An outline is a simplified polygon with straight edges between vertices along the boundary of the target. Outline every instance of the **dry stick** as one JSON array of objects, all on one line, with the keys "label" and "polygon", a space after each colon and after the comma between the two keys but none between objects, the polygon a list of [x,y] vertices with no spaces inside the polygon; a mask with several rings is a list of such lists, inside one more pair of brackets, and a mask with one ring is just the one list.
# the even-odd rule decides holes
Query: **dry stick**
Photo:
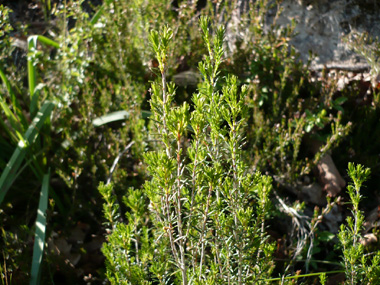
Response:
[{"label": "dry stick", "polygon": [[[238,235],[237,231],[238,227],[237,210],[238,196],[238,179],[237,174],[236,147],[237,149],[236,142],[237,138],[236,131],[236,121],[234,120],[232,128],[232,133],[233,135],[232,140],[234,140],[234,143],[232,151],[232,156],[233,178],[233,188],[235,192],[235,205],[233,205],[234,212],[234,218],[235,228],[233,231],[236,243],[238,240]],[[241,267],[242,263],[241,246],[240,242],[238,242],[238,247],[237,245],[238,251],[238,284],[242,284],[242,271]]]},{"label": "dry stick", "polygon": [[205,242],[203,241],[205,233],[205,231],[207,220],[208,213],[212,190],[213,190],[212,183],[209,187],[209,191],[206,204],[206,209],[204,217],[204,219],[202,227],[200,243],[201,243],[201,248],[200,267],[200,272],[199,281],[201,281],[202,271],[203,262],[204,258],[204,246]]},{"label": "dry stick", "polygon": [[[132,146],[132,145],[136,142],[132,141],[124,148],[124,150],[117,155],[110,169],[110,171],[109,175],[107,179],[106,185],[110,184],[112,179],[112,176],[120,159]],[[115,195],[117,202],[116,202],[119,206],[118,208],[121,221],[124,221],[123,214],[120,205],[120,203],[115,192],[113,188],[112,187],[112,191],[113,195]],[[137,240],[136,242],[136,248],[137,246]]]},{"label": "dry stick", "polygon": [[[274,192],[276,198],[280,203],[283,208],[287,214],[291,216],[293,221],[297,225],[301,232],[303,236],[298,238],[297,248],[295,253],[292,259],[293,262],[297,256],[298,256],[305,245],[308,238],[310,239],[310,246],[308,250],[307,257],[307,266],[310,261],[313,244],[314,231],[316,230],[318,224],[322,221],[322,217],[330,211],[332,206],[337,202],[330,203],[323,211],[322,214],[318,217],[318,221],[312,226],[309,221],[303,222],[309,218],[307,216],[301,215],[295,210],[292,208],[287,206],[284,201],[280,198],[276,192]],[[288,271],[292,263],[292,262],[286,267],[283,277],[282,275],[282,280],[281,284],[284,284],[286,271]],[[307,230],[304,224],[304,222],[309,227],[309,231],[307,234]],[[297,234],[300,235],[300,233]]]},{"label": "dry stick", "polygon": [[[164,66],[161,75],[162,73],[162,83],[163,101],[163,111],[162,109],[163,115],[163,128],[165,142],[167,139],[168,135],[168,133],[166,119],[167,114],[165,109],[167,101],[166,86],[166,78],[165,69],[166,67]],[[166,153],[169,158],[171,157],[169,149],[167,145],[166,148]],[[165,143],[165,145],[166,145],[166,141]]]},{"label": "dry stick", "polygon": [[[178,265],[179,263],[179,258],[175,243],[173,236],[173,227],[171,222],[170,213],[169,193],[170,193],[168,186],[166,183],[165,196],[165,203],[167,215],[168,225],[166,228],[166,230],[168,234],[173,255],[175,260]],[[163,104],[163,129],[166,148],[166,153],[169,159],[171,157],[170,152],[170,150],[166,143],[166,142],[168,135],[168,131],[167,127],[166,118],[167,115],[165,109],[167,103],[166,84],[166,75],[165,71],[166,67],[164,66],[162,72],[161,70],[162,80]]]},{"label": "dry stick", "polygon": [[[263,243],[265,236],[265,216],[264,212],[260,213],[261,216],[260,219],[261,226],[260,231],[260,242],[257,255],[256,262],[256,266],[258,265],[257,262],[258,263],[261,257],[261,255]],[[262,271],[260,266],[258,266],[258,276],[257,275],[256,280],[257,282],[257,277],[262,276],[261,275]],[[262,201],[263,209],[265,206],[265,201]],[[265,200],[264,198],[263,200]]]},{"label": "dry stick", "polygon": [[179,242],[178,240],[179,245],[181,260],[181,266],[180,266],[182,273],[183,280],[183,284],[187,284],[186,266],[185,259],[185,255],[184,246],[186,242],[186,238],[183,234],[183,230],[181,212],[181,188],[182,166],[181,159],[180,155],[181,145],[180,141],[181,137],[180,133],[178,133],[177,138],[177,214],[178,220]]},{"label": "dry stick", "polygon": [[221,260],[221,254],[219,249],[220,247],[220,239],[218,235],[218,232],[220,228],[218,213],[219,212],[215,211],[214,216],[214,226],[215,224],[214,233],[215,231],[214,238],[214,242],[215,246],[214,251],[215,251],[214,260],[215,264],[217,264],[219,271],[219,278],[222,279],[223,273],[223,268]]},{"label": "dry stick", "polygon": [[[215,247],[217,259],[218,259],[219,269],[220,278],[222,278],[223,274],[222,265],[220,258],[220,253],[218,243],[219,243],[218,234],[218,229],[216,226],[215,231],[215,235],[216,247]],[[219,154],[218,140],[216,137],[215,141],[215,145],[214,143],[212,149],[215,150],[215,155],[211,156],[211,159],[214,161],[218,160]],[[215,195],[217,204],[219,204],[220,197],[219,188],[219,186],[212,190],[215,190]],[[228,272],[228,284],[230,284],[230,276]],[[227,268],[229,268],[229,260],[228,258],[227,265],[228,265]]]},{"label": "dry stick", "polygon": [[[166,188],[166,197],[165,202],[166,200],[167,215],[169,226],[167,230],[169,235],[170,242],[173,254],[177,264],[180,264],[180,268],[182,272],[183,282],[184,285],[187,285],[187,281],[185,261],[185,255],[183,247],[184,241],[182,240],[183,236],[182,227],[181,215],[180,210],[181,212],[180,195],[180,187],[177,191],[177,195],[178,201],[177,203],[178,209],[177,217],[178,215],[178,228],[180,236],[179,244],[181,257],[181,262],[178,262],[179,258],[178,254],[173,237],[172,229],[172,225],[170,221],[170,211],[169,196],[169,192]],[[166,84],[166,76],[165,71],[166,67],[164,65],[162,72],[161,71],[162,79],[163,105],[163,123],[164,139],[167,140],[168,133],[166,121],[166,117],[167,115],[165,109],[167,103]],[[171,157],[170,150],[168,146],[166,146],[166,153],[169,159]],[[177,177],[180,173],[180,169],[177,170]],[[180,148],[180,144],[178,147]]]},{"label": "dry stick", "polygon": [[106,185],[108,185],[111,181],[114,170],[115,170],[118,163],[120,159],[125,153],[125,152],[129,150],[135,142],[133,141],[131,141],[124,149],[123,151],[118,154],[113,163],[110,169],[110,173],[107,180]]},{"label": "dry stick", "polygon": [[[223,272],[222,263],[220,257],[219,243],[220,241],[218,235],[218,228],[220,228],[220,225],[216,223],[215,226],[215,240],[214,238],[215,246],[215,254],[217,263],[219,268],[219,272],[220,278],[222,278]],[[215,217],[215,221],[219,220],[218,219],[218,215],[216,213]]]},{"label": "dry stick", "polygon": [[167,231],[169,238],[172,251],[174,258],[177,264],[179,263],[178,260],[179,260],[178,253],[176,249],[173,237],[172,230],[172,225],[170,219],[170,213],[169,194],[168,186],[166,183],[165,196],[165,202],[168,225],[165,229]]},{"label": "dry stick", "polygon": [[[218,244],[219,240],[217,237],[218,237],[218,228],[215,228],[215,237],[217,242],[216,243],[216,254],[218,259],[220,275],[220,278],[222,278],[223,273],[222,269],[222,265],[221,263]],[[215,139],[215,145],[214,143],[212,147],[214,151],[215,149],[215,155],[211,157],[213,161],[217,161],[219,157],[219,151],[220,151],[218,143],[218,138]],[[216,201],[218,205],[219,203],[220,198],[219,187],[216,187],[215,191]],[[228,284],[230,284],[230,274],[228,270]],[[213,91],[212,98],[212,102],[215,103],[214,98],[214,93]],[[212,81],[212,86],[214,86],[214,81],[212,78],[211,83]],[[227,262],[228,264],[227,268],[229,268],[229,257]]]},{"label": "dry stick", "polygon": [[[287,206],[284,201],[280,198],[276,192],[274,191],[275,196],[276,198],[280,203],[282,207],[287,214],[292,217],[292,220],[296,225],[300,229],[297,234],[298,236],[303,235],[303,238],[299,237],[297,240],[297,246],[295,254],[293,256],[292,261],[294,261],[295,259],[300,253],[304,246],[306,242],[307,237],[309,236],[306,229],[304,225],[304,220],[308,219],[308,217],[303,215],[300,215],[296,210],[292,208]],[[292,263],[292,262],[286,267],[286,268],[282,277],[281,284],[284,284],[285,280],[285,275],[286,273],[289,269]],[[309,227],[310,229],[310,224],[311,223],[307,222],[306,223]]]},{"label": "dry stick", "polygon": [[[199,142],[199,126],[197,126],[197,132],[196,142],[195,151],[194,164],[192,173],[191,178],[192,176],[192,192],[191,197],[190,212],[188,217],[189,223],[186,233],[186,237],[189,237],[189,233],[191,225],[191,221],[194,209],[194,206],[195,194],[198,190],[200,188],[196,186],[196,172],[198,164],[198,160]],[[192,259],[193,275],[195,272],[196,265],[195,262],[195,256],[192,241],[191,243]]]}]

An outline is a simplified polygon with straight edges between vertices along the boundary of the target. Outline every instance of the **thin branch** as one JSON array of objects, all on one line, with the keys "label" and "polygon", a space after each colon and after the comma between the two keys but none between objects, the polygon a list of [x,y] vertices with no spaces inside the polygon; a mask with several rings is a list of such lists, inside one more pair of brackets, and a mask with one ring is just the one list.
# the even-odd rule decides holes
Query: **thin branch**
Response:
[{"label": "thin branch", "polygon": [[132,145],[136,142],[132,141],[124,148],[124,150],[118,154],[113,163],[110,169],[110,173],[107,179],[106,185],[107,185],[111,182],[113,173],[115,170],[118,163],[120,159],[132,146]]}]

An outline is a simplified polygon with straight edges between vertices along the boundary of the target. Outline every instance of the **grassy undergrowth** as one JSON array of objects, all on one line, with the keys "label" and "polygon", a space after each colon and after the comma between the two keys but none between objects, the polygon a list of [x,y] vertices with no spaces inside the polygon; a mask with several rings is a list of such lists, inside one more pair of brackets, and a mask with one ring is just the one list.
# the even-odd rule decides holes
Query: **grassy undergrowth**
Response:
[{"label": "grassy undergrowth", "polygon": [[[358,207],[362,185],[369,171],[350,163],[348,175],[354,183],[343,198],[328,199],[321,209],[286,192],[290,188],[296,189],[300,183],[310,184],[318,179],[313,170],[322,157],[336,148],[341,174],[350,160],[374,167],[372,176],[378,177],[376,151],[378,134],[371,134],[371,147],[364,146],[365,137],[359,130],[372,127],[379,120],[378,103],[375,99],[371,106],[352,106],[358,90],[354,85],[338,93],[334,81],[326,77],[318,82],[290,45],[295,24],[285,28],[276,26],[276,19],[281,10],[270,1],[220,1],[108,0],[95,8],[87,1],[43,1],[42,15],[47,28],[37,35],[9,19],[9,10],[1,5],[0,104],[0,170],[0,224],[2,231],[1,279],[3,284],[54,283],[64,274],[66,283],[79,283],[82,278],[95,282],[106,278],[113,284],[269,284],[314,284],[343,271],[349,284],[376,284],[378,277],[376,248],[361,247],[363,216]],[[325,216],[335,207],[348,208],[342,201],[346,196],[353,204],[352,216],[338,233],[328,233],[323,226]],[[94,236],[104,237],[106,241],[102,250],[107,262],[82,273],[91,258],[86,244]],[[80,224],[90,225],[91,231],[82,242],[72,241],[70,230]],[[57,254],[57,240],[70,242],[71,254],[77,254],[82,258],[75,265],[64,253]],[[16,47],[13,30],[26,34],[26,50]],[[368,116],[371,124],[362,123],[361,114]],[[318,260],[330,251],[325,260]]]}]

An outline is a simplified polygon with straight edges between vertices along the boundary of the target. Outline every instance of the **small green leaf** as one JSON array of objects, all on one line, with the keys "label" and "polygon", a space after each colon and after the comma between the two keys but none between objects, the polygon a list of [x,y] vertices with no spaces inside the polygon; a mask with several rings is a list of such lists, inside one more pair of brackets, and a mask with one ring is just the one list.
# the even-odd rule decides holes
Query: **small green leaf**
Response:
[{"label": "small green leaf", "polygon": [[340,97],[338,98],[335,100],[334,99],[334,104],[341,105],[349,99],[346,97]]},{"label": "small green leaf", "polygon": [[308,133],[313,129],[314,125],[315,124],[310,123],[305,126],[305,131]]}]

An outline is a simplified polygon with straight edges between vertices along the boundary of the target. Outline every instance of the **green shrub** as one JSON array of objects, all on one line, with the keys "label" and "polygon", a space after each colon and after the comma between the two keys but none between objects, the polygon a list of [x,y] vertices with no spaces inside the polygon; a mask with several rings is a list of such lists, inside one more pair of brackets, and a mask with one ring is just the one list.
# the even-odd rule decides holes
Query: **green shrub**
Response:
[{"label": "green shrub", "polygon": [[354,165],[353,163],[349,163],[348,168],[348,174],[353,182],[347,187],[352,206],[352,216],[346,217],[347,225],[341,225],[338,237],[343,250],[343,263],[345,270],[346,280],[346,284],[377,284],[380,279],[380,271],[379,267],[380,263],[380,255],[379,251],[370,253],[366,253],[362,242],[363,238],[362,234],[364,222],[364,216],[362,212],[359,208],[359,204],[362,199],[361,193],[360,193],[363,183],[369,178],[370,172],[370,168],[365,168],[361,165]]},{"label": "green shrub", "polygon": [[248,282],[261,283],[265,277],[269,276],[273,266],[271,255],[274,247],[266,241],[265,220],[270,206],[269,195],[271,188],[271,179],[258,173],[249,174],[242,158],[242,142],[247,113],[244,104],[247,91],[246,86],[238,90],[236,78],[228,75],[221,91],[215,89],[215,83],[222,79],[218,77],[218,69],[222,60],[224,31],[222,27],[215,30],[215,36],[211,38],[209,31],[209,23],[207,18],[201,18],[200,23],[208,53],[199,65],[199,69],[204,79],[197,92],[193,95],[194,109],[191,113],[187,103],[174,107],[175,86],[166,82],[167,59],[169,43],[172,37],[172,29],[165,28],[159,33],[152,31],[151,41],[159,63],[161,82],[153,82],[151,105],[153,116],[159,131],[158,138],[163,146],[158,150],[149,152],[144,156],[152,179],[146,182],[142,190],[130,190],[125,201],[130,210],[127,225],[114,222],[113,214],[117,213],[115,204],[110,194],[112,187],[103,186],[99,188],[107,202],[105,209],[109,221],[115,228],[103,250],[107,260],[107,276],[112,283],[144,284],[155,279],[161,284],[170,283],[194,284],[229,283],[244,284]]},{"label": "green shrub", "polygon": [[[276,27],[275,23],[271,25],[265,21],[265,8],[260,10],[253,9],[248,16],[242,16],[242,21],[248,21],[244,38],[238,44],[230,69],[241,78],[242,83],[248,84],[250,90],[247,102],[250,108],[249,127],[247,131],[247,143],[246,148],[250,150],[249,163],[253,170],[258,169],[272,174],[280,184],[292,184],[304,175],[308,175],[319,160],[328,150],[337,146],[341,139],[347,135],[351,126],[349,122],[343,124],[341,117],[343,110],[340,106],[346,98],[336,97],[334,88],[327,88],[315,80],[312,73],[308,68],[310,63],[304,64],[290,42],[294,32],[294,23],[288,27],[282,28]],[[319,146],[315,151],[311,145],[316,142]],[[269,26],[268,31],[264,31],[264,26]],[[263,3],[267,1],[257,1]]]}]

